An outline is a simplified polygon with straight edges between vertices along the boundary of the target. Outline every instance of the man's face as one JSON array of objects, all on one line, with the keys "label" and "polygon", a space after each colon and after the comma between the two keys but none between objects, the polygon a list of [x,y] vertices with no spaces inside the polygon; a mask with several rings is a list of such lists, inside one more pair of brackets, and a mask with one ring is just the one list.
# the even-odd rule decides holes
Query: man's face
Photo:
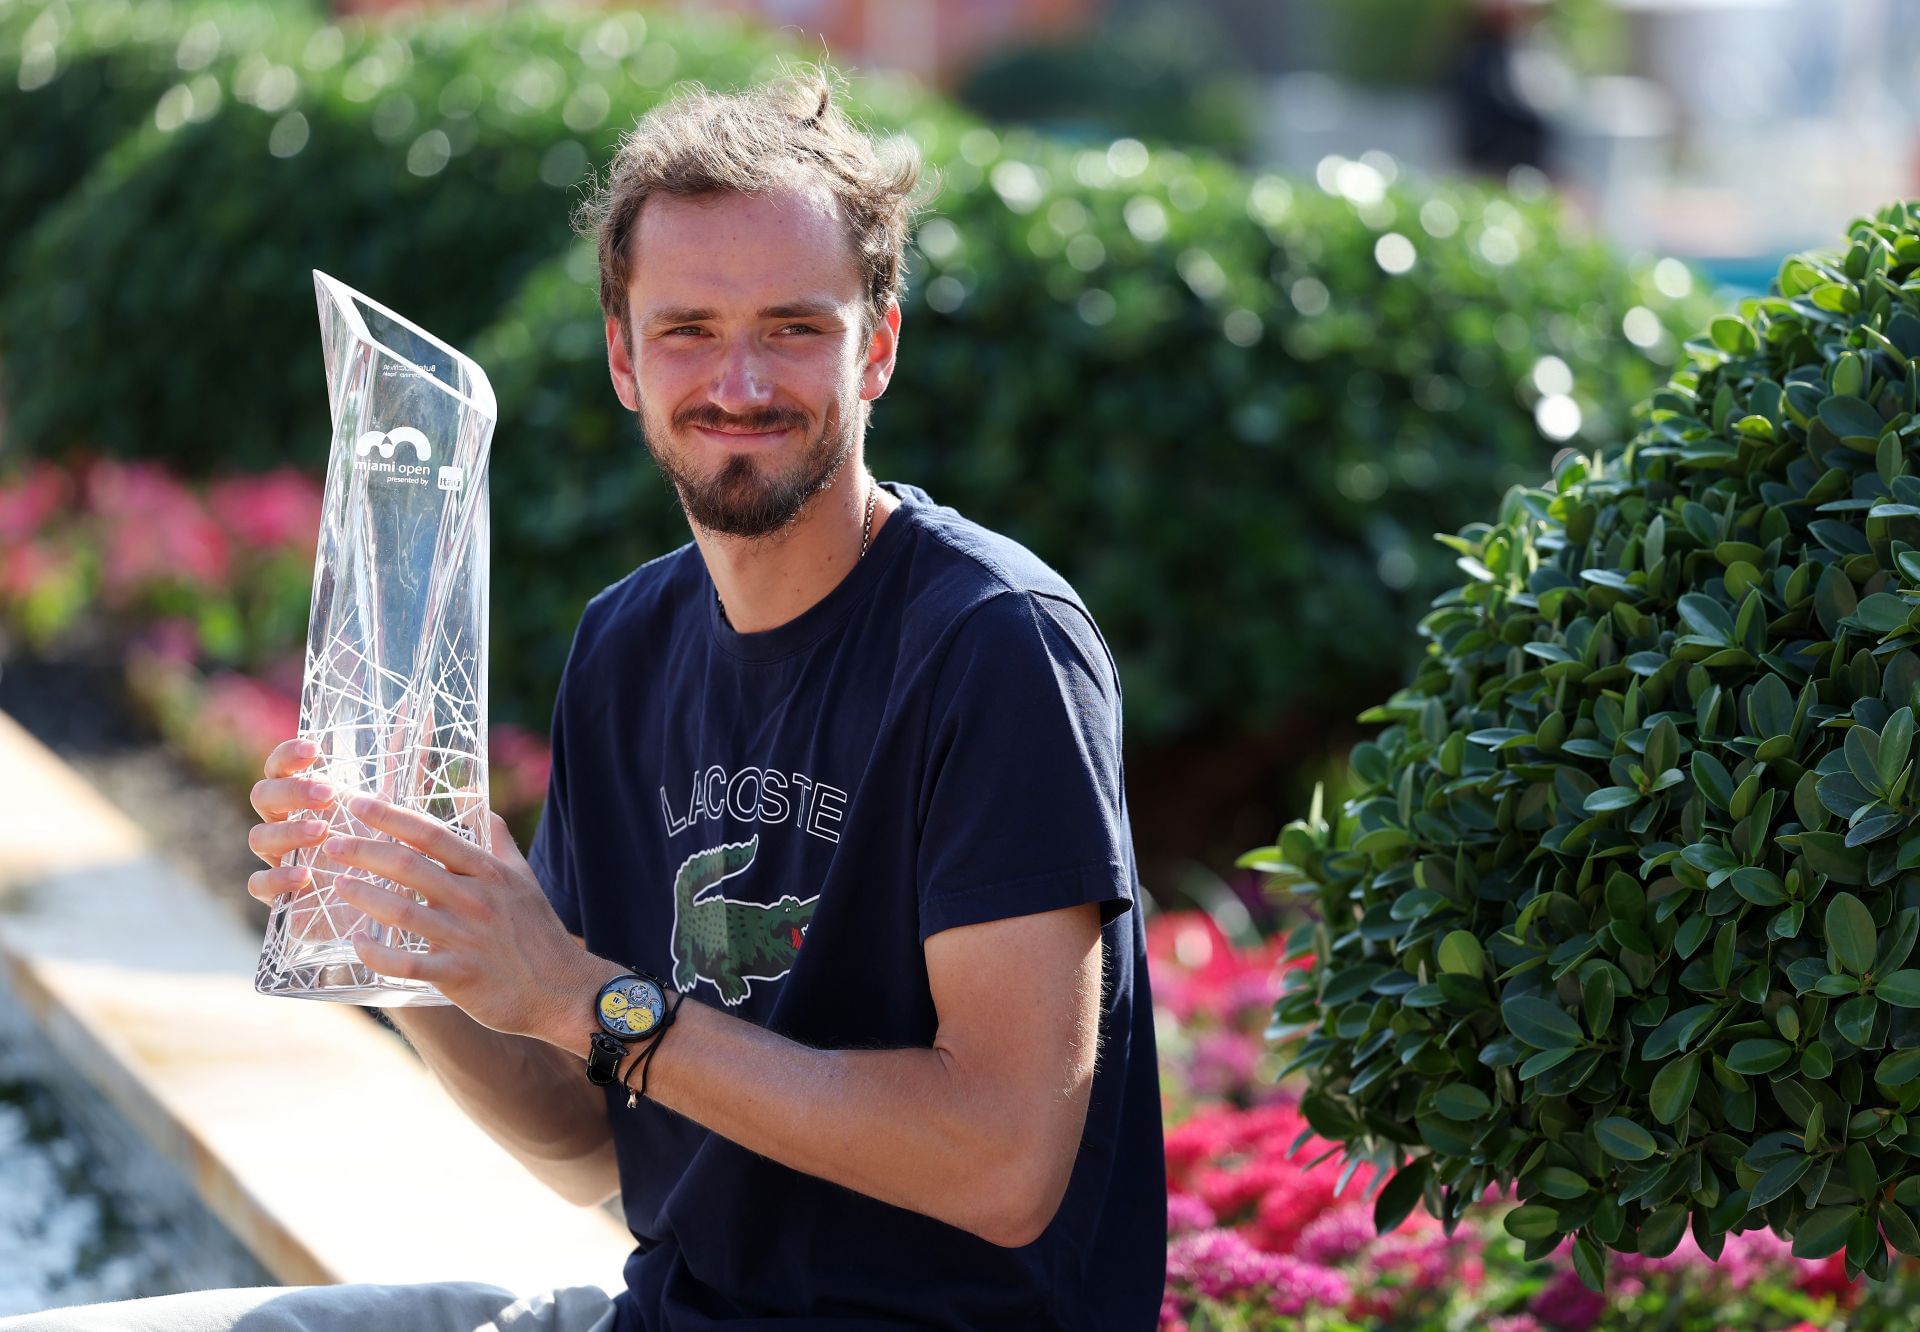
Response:
[{"label": "man's face", "polygon": [[691,521],[709,530],[744,537],[764,537],[788,526],[853,456],[865,427],[866,400],[879,396],[891,374],[898,308],[869,335],[862,279],[838,206],[825,190],[796,187],[753,196],[729,193],[692,198],[655,196],[643,206],[635,232],[629,303],[633,339],[630,361],[613,320],[608,320],[609,364],[623,404],[637,413],[648,450],[676,490]]}]

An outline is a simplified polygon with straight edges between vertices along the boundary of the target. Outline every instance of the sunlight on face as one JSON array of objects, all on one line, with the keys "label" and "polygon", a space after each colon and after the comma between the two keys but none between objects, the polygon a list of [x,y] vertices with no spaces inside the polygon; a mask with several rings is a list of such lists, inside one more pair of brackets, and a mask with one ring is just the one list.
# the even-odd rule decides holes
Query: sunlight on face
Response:
[{"label": "sunlight on face", "polygon": [[694,523],[713,531],[744,537],[767,536],[791,524],[852,457],[866,422],[866,408],[858,389],[867,340],[863,284],[845,225],[825,188],[795,187],[752,196],[729,193],[695,198],[655,197],[644,204],[636,230],[630,297],[634,371],[644,441]]}]

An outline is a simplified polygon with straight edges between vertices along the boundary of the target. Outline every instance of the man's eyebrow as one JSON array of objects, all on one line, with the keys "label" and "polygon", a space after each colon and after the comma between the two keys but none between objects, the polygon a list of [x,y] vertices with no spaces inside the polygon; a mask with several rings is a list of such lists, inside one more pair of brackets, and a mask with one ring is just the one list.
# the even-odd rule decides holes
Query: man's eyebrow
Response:
[{"label": "man's eyebrow", "polygon": [[[759,318],[813,318],[838,313],[839,303],[827,297],[806,297],[762,308],[758,313]],[[718,312],[709,307],[667,307],[647,312],[643,319],[649,325],[693,323],[719,318]]]}]

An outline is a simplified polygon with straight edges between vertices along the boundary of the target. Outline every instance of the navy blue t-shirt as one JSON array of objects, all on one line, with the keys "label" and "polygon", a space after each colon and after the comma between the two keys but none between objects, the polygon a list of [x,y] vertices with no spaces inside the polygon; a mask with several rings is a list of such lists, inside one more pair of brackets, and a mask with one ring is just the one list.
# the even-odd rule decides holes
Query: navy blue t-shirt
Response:
[{"label": "navy blue t-shirt", "polygon": [[1015,1250],[764,1158],[648,1100],[629,1110],[621,1087],[607,1088],[625,1218],[638,1243],[618,1302],[620,1332],[690,1332],[710,1328],[1151,1329],[1161,1304],[1166,1240],[1164,1157],[1144,937],[1122,778],[1120,682],[1104,640],[1071,586],[1032,553],[903,483],[884,483],[901,501],[850,573],[818,603],[776,629],[741,635],[722,619],[704,562],[692,543],[647,564],[591,600],[581,619],[554,710],[552,784],[529,860],[561,920],[596,954],[671,978],[687,995],[815,1048],[931,1048],[937,1028],[922,942],[940,930],[1086,903],[1100,904],[1104,961],[1099,1052],[1084,1133],[1063,1204],[1039,1240]]}]

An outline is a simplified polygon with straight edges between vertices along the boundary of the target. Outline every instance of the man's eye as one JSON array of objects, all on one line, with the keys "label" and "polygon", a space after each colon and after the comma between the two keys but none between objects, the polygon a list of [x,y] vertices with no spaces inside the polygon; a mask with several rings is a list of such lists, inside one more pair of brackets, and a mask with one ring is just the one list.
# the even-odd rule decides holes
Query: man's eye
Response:
[{"label": "man's eye", "polygon": [[812,326],[803,324],[790,324],[783,327],[782,332],[797,332],[810,334],[819,333],[818,329]]},{"label": "man's eye", "polygon": [[667,330],[669,335],[684,333],[701,333],[705,331],[698,326],[692,325],[684,325]]}]

